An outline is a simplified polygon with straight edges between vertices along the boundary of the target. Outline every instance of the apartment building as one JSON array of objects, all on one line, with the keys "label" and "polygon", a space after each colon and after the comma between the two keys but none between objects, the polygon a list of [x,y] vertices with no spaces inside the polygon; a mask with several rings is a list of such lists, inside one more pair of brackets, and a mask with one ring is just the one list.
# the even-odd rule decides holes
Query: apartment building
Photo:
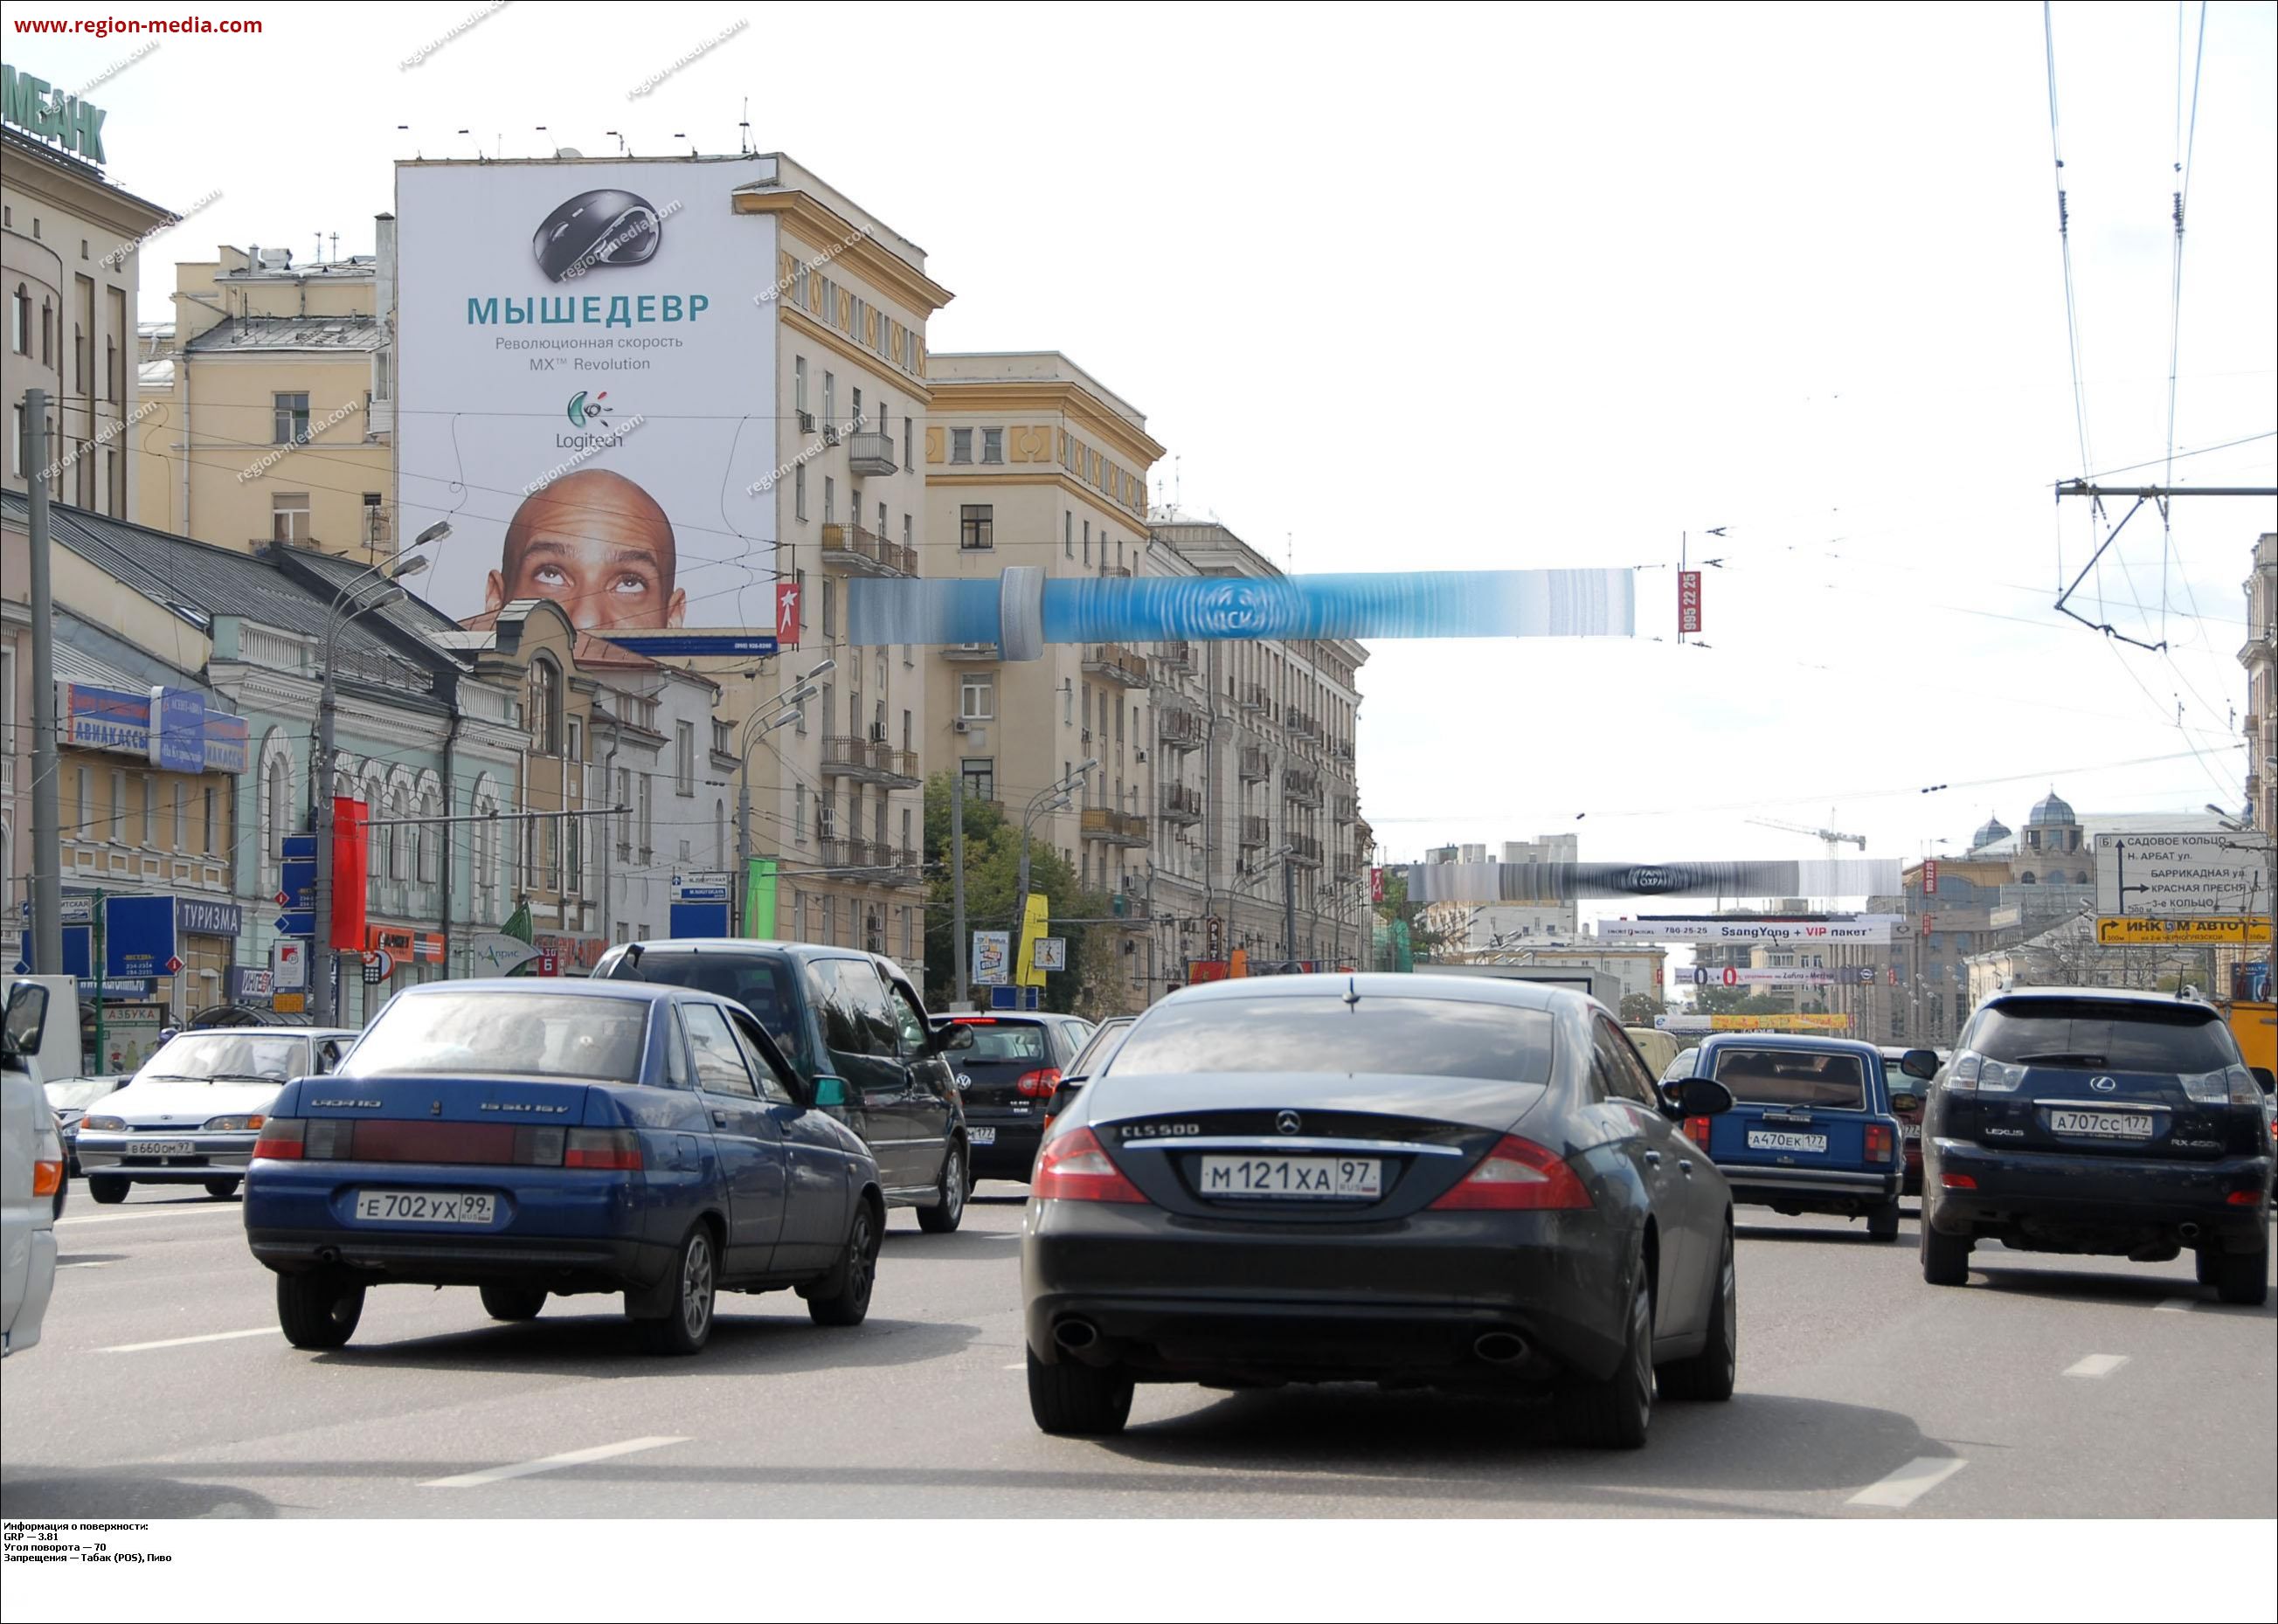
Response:
[{"label": "apartment building", "polygon": [[[1372,831],[1360,813],[1357,772],[1357,672],[1368,652],[1352,639],[1211,641],[1164,646],[1150,673],[1154,705],[1155,804],[1166,810],[1152,839],[1155,967],[1150,973],[1151,992],[1223,972],[1236,949],[1253,959],[1351,963],[1365,945]],[[1218,520],[1189,520],[1170,509],[1150,523],[1150,574],[1272,578],[1281,571]]]},{"label": "apartment building", "polygon": [[2248,613],[2248,637],[2237,656],[2248,675],[2249,704],[2244,727],[2248,750],[2245,814],[2253,827],[2269,837],[2278,830],[2278,532],[2263,532],[2254,545],[2251,573],[2244,584]]},{"label": "apartment building", "polygon": [[[1419,911],[1419,922],[1441,935],[1450,948],[1468,951],[1493,951],[1548,942],[1572,942],[1579,932],[1576,903],[1547,902],[1537,903],[1433,903]],[[1546,834],[1532,841],[1503,842],[1495,858],[1485,843],[1450,845],[1426,850],[1423,861],[1435,864],[1502,862],[1506,864],[1574,863],[1579,861],[1579,835]]]},{"label": "apartment building", "polygon": [[135,389],[139,440],[163,454],[139,460],[133,494],[135,522],[219,545],[248,548],[278,542],[376,563],[394,556],[392,367],[382,258],[391,244],[393,221],[383,215],[376,224],[380,253],[297,262],[289,248],[220,246],[214,259],[176,263],[172,321],[147,331]]}]

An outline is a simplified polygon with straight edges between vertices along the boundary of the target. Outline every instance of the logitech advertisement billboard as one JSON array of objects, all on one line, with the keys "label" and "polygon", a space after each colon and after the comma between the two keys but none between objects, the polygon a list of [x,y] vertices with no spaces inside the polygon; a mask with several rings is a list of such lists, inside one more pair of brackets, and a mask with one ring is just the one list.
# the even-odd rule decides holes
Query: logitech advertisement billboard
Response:
[{"label": "logitech advertisement billboard", "polygon": [[651,655],[772,652],[776,626],[774,501],[747,492],[771,488],[776,450],[773,217],[733,212],[733,190],[765,177],[755,160],[695,162],[404,163],[397,168],[396,426],[400,536],[405,542],[443,518],[452,534],[432,547],[422,595],[469,626],[488,626],[508,602],[555,599],[578,627]]}]

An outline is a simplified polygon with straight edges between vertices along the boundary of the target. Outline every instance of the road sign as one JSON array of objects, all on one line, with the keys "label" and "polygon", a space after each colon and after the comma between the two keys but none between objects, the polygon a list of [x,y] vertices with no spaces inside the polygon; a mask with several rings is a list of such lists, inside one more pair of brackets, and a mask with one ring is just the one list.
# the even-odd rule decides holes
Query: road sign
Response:
[{"label": "road sign", "polygon": [[277,930],[280,935],[296,938],[312,938],[314,934],[314,919],[311,911],[288,911],[280,914],[277,920]]},{"label": "road sign", "polygon": [[317,864],[313,858],[305,860],[287,860],[281,865],[279,905],[288,909],[312,910],[317,880]]},{"label": "road sign", "polygon": [[2191,919],[2155,919],[2133,916],[2098,918],[2098,941],[2102,945],[2190,945],[2268,943],[2271,940],[2271,921],[2267,917],[2236,915]]},{"label": "road sign", "polygon": [[675,940],[724,937],[730,934],[729,906],[725,887],[719,887],[722,895],[715,900],[692,900],[685,897],[668,903],[668,936]]},{"label": "road sign", "polygon": [[133,978],[176,973],[180,967],[176,936],[176,912],[172,896],[111,896],[104,899],[103,972],[106,977]]},{"label": "road sign", "polygon": [[2163,919],[2201,919],[2221,915],[2268,911],[2270,904],[2270,849],[2266,840],[2227,832],[2184,832],[2164,834],[2099,835],[2096,841],[2096,912],[2101,917],[2140,916]]},{"label": "road sign", "polygon": [[540,952],[536,960],[536,974],[542,977],[558,977],[561,972],[561,956],[552,952]]},{"label": "road sign", "polygon": [[317,837],[314,834],[286,835],[281,842],[280,856],[287,862],[302,861],[315,862],[317,854]]},{"label": "road sign", "polygon": [[730,895],[729,879],[725,875],[674,873],[670,882],[670,901],[694,903],[727,903]]},{"label": "road sign", "polygon": [[[61,900],[60,920],[65,926],[91,924],[93,918],[95,900],[90,895],[65,895]],[[32,915],[32,903],[27,900],[19,903],[19,917],[28,921]]]}]

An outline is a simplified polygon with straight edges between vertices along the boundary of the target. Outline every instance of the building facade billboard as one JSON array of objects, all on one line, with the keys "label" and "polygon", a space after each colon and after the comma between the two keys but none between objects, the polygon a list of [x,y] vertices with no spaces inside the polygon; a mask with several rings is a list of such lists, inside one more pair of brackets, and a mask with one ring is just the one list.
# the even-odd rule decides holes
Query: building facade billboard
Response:
[{"label": "building facade billboard", "polygon": [[479,629],[517,599],[553,598],[578,627],[649,655],[769,653],[776,650],[776,309],[772,294],[777,234],[771,215],[734,213],[733,191],[768,174],[757,159],[664,162],[406,163],[397,168],[396,419],[399,534],[406,539],[440,519],[453,533],[433,548],[422,593],[447,614]]},{"label": "building facade billboard", "polygon": [[1600,920],[1596,927],[1599,937],[1604,941],[1724,946],[1758,944],[1797,949],[1836,945],[1887,945],[1905,922],[1899,915],[1866,915],[1800,920],[1745,918],[1652,917]]}]

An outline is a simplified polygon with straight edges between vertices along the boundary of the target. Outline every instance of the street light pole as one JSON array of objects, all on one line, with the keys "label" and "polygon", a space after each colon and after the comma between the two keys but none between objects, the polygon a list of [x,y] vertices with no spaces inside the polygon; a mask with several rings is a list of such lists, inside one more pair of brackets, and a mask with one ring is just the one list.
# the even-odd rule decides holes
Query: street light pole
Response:
[{"label": "street light pole", "polygon": [[58,744],[57,736],[51,560],[49,520],[47,396],[43,389],[27,389],[23,408],[28,499],[27,532],[32,628],[32,779],[31,928],[25,957],[37,974],[61,974],[64,970],[63,954]]},{"label": "street light pole", "polygon": [[767,734],[798,721],[801,705],[817,691],[814,679],[835,667],[835,659],[826,658],[800,678],[796,687],[779,693],[764,710],[755,711],[747,721],[738,754],[738,868],[733,896],[738,929],[748,931],[750,923],[747,918],[749,860],[752,854],[751,829],[750,761],[753,746]]},{"label": "street light pole", "polygon": [[1022,820],[1015,911],[1012,925],[1017,957],[1019,936],[1025,926],[1026,906],[1030,888],[1030,842],[1034,819],[1043,811],[1065,809],[1070,803],[1074,788],[1083,781],[1089,771],[1099,765],[1097,758],[1087,758],[1067,774],[1031,797],[1025,807]]}]

